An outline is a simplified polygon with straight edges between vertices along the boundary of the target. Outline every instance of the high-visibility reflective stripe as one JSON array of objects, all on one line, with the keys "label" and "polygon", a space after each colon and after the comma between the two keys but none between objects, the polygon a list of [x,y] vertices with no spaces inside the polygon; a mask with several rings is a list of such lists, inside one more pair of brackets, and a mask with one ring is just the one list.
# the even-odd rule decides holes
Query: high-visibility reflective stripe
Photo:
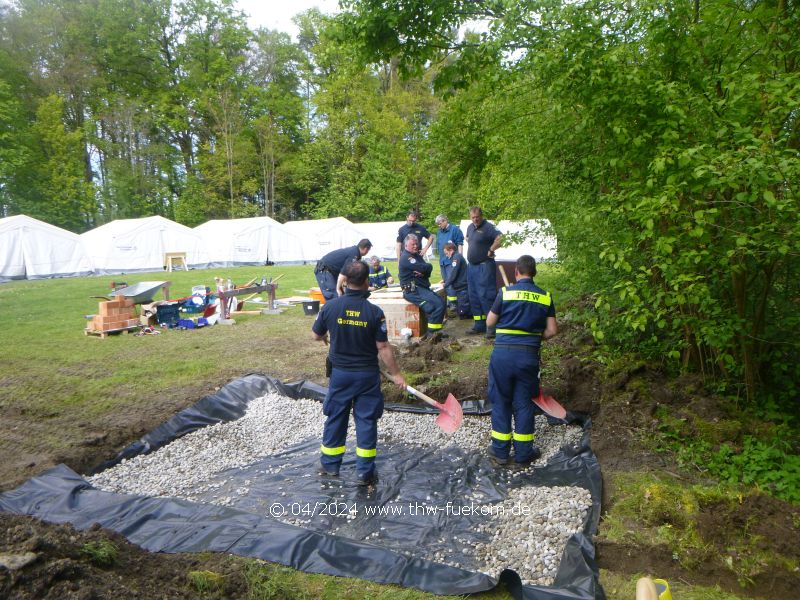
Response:
[{"label": "high-visibility reflective stripe", "polygon": [[322,454],[329,455],[333,456],[343,454],[345,451],[345,446],[335,447],[332,448],[321,445],[320,449]]},{"label": "high-visibility reflective stripe", "polygon": [[535,434],[520,434],[515,432],[513,435],[513,439],[516,441],[525,442],[532,442],[535,438]]},{"label": "high-visibility reflective stripe", "polygon": [[503,301],[523,301],[539,303],[549,307],[551,303],[551,297],[549,292],[542,294],[530,291],[522,290],[503,290],[502,295]]},{"label": "high-visibility reflective stripe", "polygon": [[477,321],[484,320],[486,319],[486,317],[485,315],[482,315],[478,316],[473,316],[473,319]]},{"label": "high-visibility reflective stripe", "polygon": [[529,332],[529,331],[510,329],[502,329],[498,328],[495,332],[499,334],[502,333],[504,334],[519,335],[542,336],[542,332],[540,331]]},{"label": "high-visibility reflective stripe", "polygon": [[447,296],[447,300],[449,301],[453,301],[457,300],[457,296]]},{"label": "high-visibility reflective stripe", "polygon": [[364,449],[357,447],[356,450],[356,454],[360,457],[371,458],[376,456],[376,449]]},{"label": "high-visibility reflective stripe", "polygon": [[443,324],[437,324],[429,323],[428,326],[429,329],[434,330],[442,329],[443,328]]},{"label": "high-visibility reflective stripe", "polygon": [[492,430],[491,433],[491,437],[498,440],[503,441],[510,441],[512,438],[512,433],[502,433]]}]

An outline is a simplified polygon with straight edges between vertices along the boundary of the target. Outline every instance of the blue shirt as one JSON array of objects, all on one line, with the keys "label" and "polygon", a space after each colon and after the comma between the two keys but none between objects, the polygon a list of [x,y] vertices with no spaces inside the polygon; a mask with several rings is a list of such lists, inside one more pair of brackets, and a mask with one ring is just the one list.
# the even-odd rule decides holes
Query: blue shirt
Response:
[{"label": "blue shirt", "polygon": [[377,289],[387,287],[389,278],[391,277],[391,274],[385,266],[382,265],[376,272],[370,265],[369,280],[369,286]]},{"label": "blue shirt", "polygon": [[416,235],[420,241],[424,238],[430,238],[430,233],[424,226],[416,222],[413,225],[405,224],[399,228],[398,233],[397,242],[403,244],[405,239],[408,234],[412,233]]},{"label": "blue shirt", "polygon": [[479,227],[475,227],[474,223],[470,223],[467,229],[468,251],[467,259],[470,264],[479,264],[487,260],[490,248],[494,241],[501,233],[491,222],[484,220]]},{"label": "blue shirt", "polygon": [[321,337],[330,331],[330,344],[329,357],[334,368],[355,371],[378,370],[378,353],[376,342],[387,342],[387,331],[384,312],[380,308],[366,300],[370,292],[347,289],[344,295],[335,297],[323,305],[312,327],[312,331]]},{"label": "blue shirt", "polygon": [[348,262],[357,260],[361,260],[361,253],[357,245],[356,246],[344,248],[332,251],[324,256],[318,263],[319,268],[326,267],[336,278]]},{"label": "blue shirt", "polygon": [[447,242],[452,242],[456,247],[456,252],[458,252],[458,247],[464,243],[464,236],[459,227],[449,222],[447,228],[438,230],[436,239],[437,245],[437,250],[439,255],[440,265],[445,265],[449,262],[444,252],[444,247]]},{"label": "blue shirt", "polygon": [[546,327],[548,317],[555,317],[555,309],[553,300],[549,293],[534,284],[531,278],[522,278],[513,285],[501,288],[491,309],[499,317],[496,327],[495,345],[502,344],[524,345],[536,347],[541,346],[542,334]]},{"label": "blue shirt", "polygon": [[[430,284],[429,278],[433,268],[431,264],[424,261],[419,253],[412,254],[404,250],[401,254],[398,267],[401,286],[406,286],[413,281],[417,286],[429,288]],[[415,276],[414,271],[420,272],[422,276]]]}]

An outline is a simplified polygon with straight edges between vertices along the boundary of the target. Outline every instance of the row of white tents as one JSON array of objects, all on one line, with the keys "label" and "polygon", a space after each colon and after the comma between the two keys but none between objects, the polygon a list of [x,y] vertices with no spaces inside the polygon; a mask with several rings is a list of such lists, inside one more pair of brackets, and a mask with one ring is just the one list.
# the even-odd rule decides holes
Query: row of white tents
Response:
[{"label": "row of white tents", "polygon": [[[193,229],[159,216],[114,221],[79,235],[23,215],[0,218],[0,281],[155,271],[164,269],[165,253],[184,253],[188,267],[196,269],[248,265],[313,263],[332,250],[354,245],[361,239],[368,238],[373,244],[372,253],[384,259],[394,258],[397,232],[403,221],[354,224],[343,217],[282,223],[266,217],[209,221]],[[555,259],[555,240],[549,237],[547,243],[539,246],[516,246],[503,249],[499,257],[515,258],[524,253],[531,253],[538,260]],[[521,228],[525,225],[501,221],[498,225],[503,233]],[[530,221],[528,229],[538,229],[543,223]],[[470,222],[461,223],[462,232]]]}]

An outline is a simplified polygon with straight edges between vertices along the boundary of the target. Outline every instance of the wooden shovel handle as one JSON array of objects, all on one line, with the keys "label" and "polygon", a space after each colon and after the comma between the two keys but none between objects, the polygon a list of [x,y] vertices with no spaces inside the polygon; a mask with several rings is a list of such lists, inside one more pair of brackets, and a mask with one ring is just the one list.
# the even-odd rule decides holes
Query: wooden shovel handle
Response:
[{"label": "wooden shovel handle", "polygon": [[[407,384],[405,390],[418,398],[423,400],[432,406],[439,408],[442,406],[437,402],[431,398],[420,391],[411,386]],[[389,380],[392,381],[391,376],[385,371],[381,370],[382,375]]]}]

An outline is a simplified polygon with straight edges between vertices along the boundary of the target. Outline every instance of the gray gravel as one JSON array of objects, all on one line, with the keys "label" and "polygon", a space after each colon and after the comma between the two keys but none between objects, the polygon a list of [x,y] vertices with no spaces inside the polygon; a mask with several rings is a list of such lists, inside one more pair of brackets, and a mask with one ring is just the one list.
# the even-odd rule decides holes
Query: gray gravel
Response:
[{"label": "gray gravel", "polygon": [[[269,394],[251,402],[245,415],[236,421],[209,426],[189,434],[150,454],[134,457],[87,479],[94,487],[113,492],[179,498],[231,506],[249,494],[249,480],[233,490],[226,486],[223,471],[252,464],[309,439],[321,439],[324,418],[320,402],[287,398],[276,394]],[[497,577],[504,568],[515,569],[526,584],[550,585],[554,579],[567,539],[582,528],[591,503],[590,493],[583,488],[565,487],[516,486],[534,471],[532,467],[504,470],[503,477],[510,486],[507,497],[501,502],[489,502],[483,493],[476,490],[463,499],[482,517],[470,519],[471,535],[461,540],[463,547],[458,555],[436,547],[420,549],[419,556]],[[490,442],[490,418],[465,416],[461,429],[451,436],[444,433],[435,425],[435,415],[385,412],[379,423],[379,443],[402,443],[430,449],[456,446],[467,452],[483,453]],[[564,446],[577,446],[582,436],[581,427],[548,424],[544,417],[536,417],[536,443],[543,453],[536,465],[542,465]],[[352,509],[331,532],[338,535],[369,541],[382,537],[381,530],[366,533],[354,526],[362,516]],[[306,527],[310,520],[283,515],[275,517],[282,521]],[[277,465],[261,472],[272,475],[282,471]],[[355,440],[352,418],[347,443]],[[380,541],[391,548],[391,538]],[[442,548],[453,547],[442,538]],[[463,518],[458,513],[447,518]],[[259,499],[268,504],[273,499]],[[397,549],[411,555],[407,549]]]}]

